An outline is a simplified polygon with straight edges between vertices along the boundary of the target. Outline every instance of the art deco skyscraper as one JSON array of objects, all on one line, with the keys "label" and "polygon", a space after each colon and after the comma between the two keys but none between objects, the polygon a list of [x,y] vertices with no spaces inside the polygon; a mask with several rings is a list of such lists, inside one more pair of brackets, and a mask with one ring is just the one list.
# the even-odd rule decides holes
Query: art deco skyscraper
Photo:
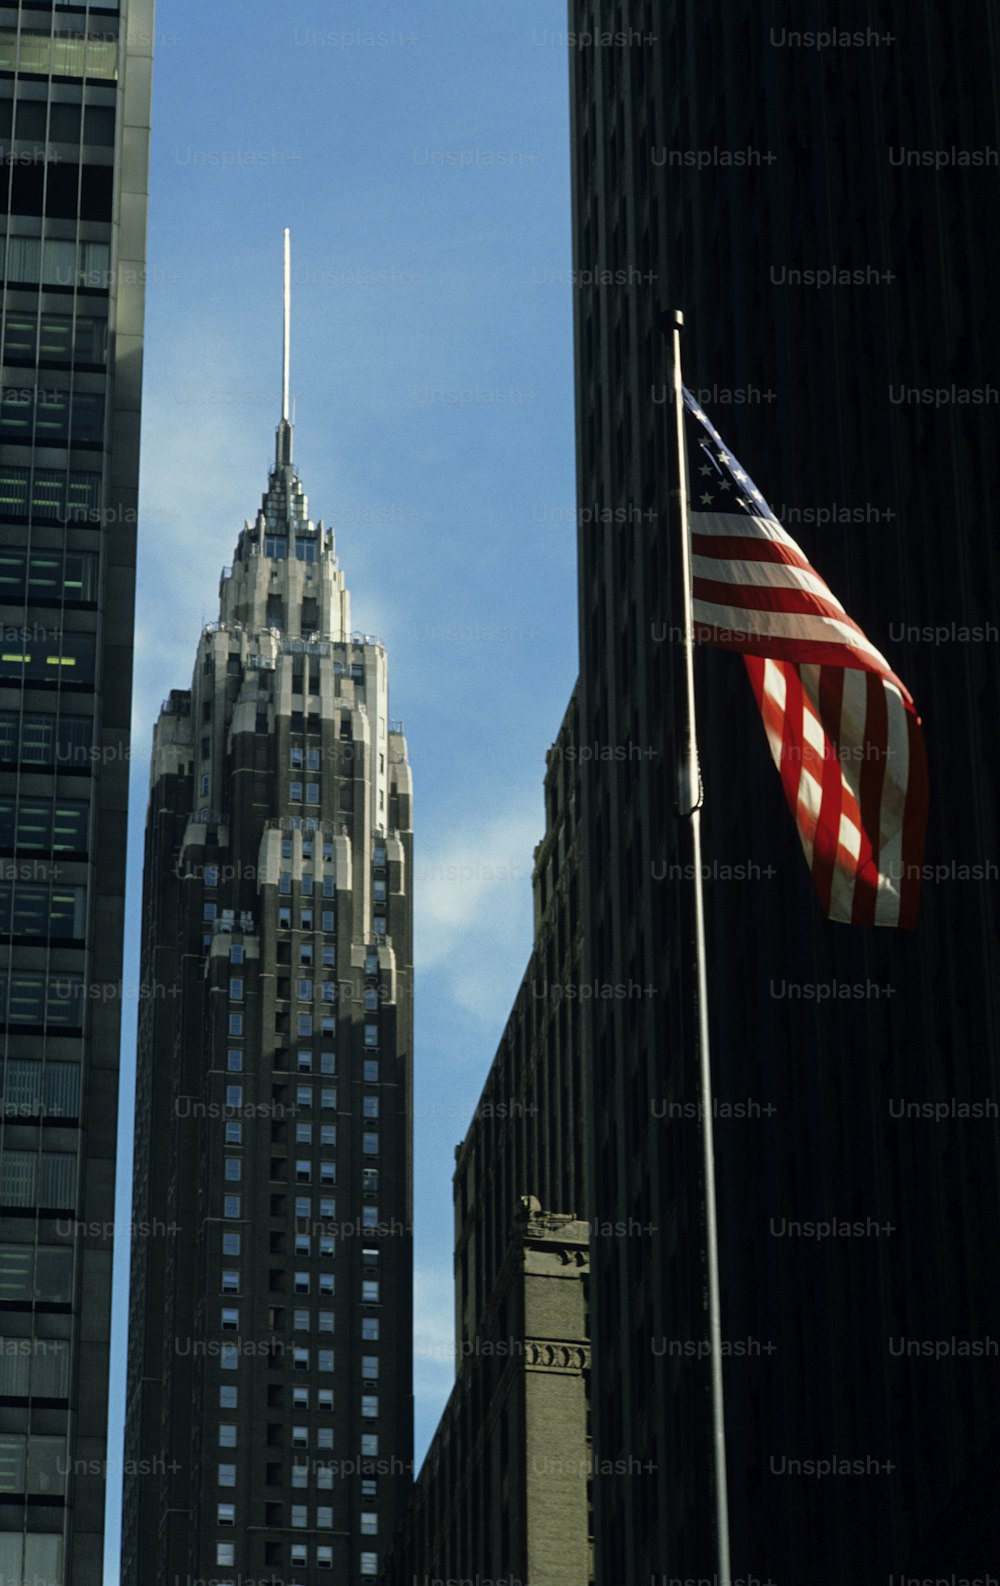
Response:
[{"label": "art deco skyscraper", "polygon": [[0,6],[0,258],[3,273],[0,417],[0,1032],[3,1060],[0,1123],[0,1579],[8,1586],[99,1586],[103,1576],[107,1411],[139,441],[153,0],[108,0],[88,7],[29,3]]},{"label": "art deco skyscraper", "polygon": [[122,1580],[136,1586],[185,1579],[277,1581],[312,1586],[373,1578],[411,1476],[411,1063],[412,997],[411,779],[401,725],[389,718],[387,656],[379,639],[352,632],[349,598],[330,530],[313,522],[293,458],[286,400],[266,493],[220,582],[220,616],[201,635],[190,690],[170,693],[156,725],[145,855],[133,1249]]}]

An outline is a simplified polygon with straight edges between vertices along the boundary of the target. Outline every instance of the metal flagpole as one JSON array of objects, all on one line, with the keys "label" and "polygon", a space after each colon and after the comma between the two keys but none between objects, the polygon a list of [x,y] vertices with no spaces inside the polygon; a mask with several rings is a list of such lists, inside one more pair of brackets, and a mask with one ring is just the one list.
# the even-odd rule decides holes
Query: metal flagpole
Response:
[{"label": "metal flagpole", "polygon": [[697,746],[694,676],[694,646],[687,469],[680,342],[684,314],[678,310],[673,315],[673,391],[677,425],[679,514],[682,545],[681,561],[684,607],[684,647],[686,682],[687,739],[680,777],[680,813],[690,818],[694,878],[698,1032],[705,1201],[715,1498],[719,1586],[731,1586],[723,1381],[721,1317],[714,1152],[713,1103],[708,1018],[708,1004],[700,825],[702,795]]}]

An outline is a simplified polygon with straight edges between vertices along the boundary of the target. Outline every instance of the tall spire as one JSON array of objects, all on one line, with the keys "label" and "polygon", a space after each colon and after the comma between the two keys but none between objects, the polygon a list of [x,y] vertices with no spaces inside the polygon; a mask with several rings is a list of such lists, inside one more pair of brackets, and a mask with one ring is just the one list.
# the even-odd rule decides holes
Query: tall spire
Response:
[{"label": "tall spire", "polygon": [[292,428],[289,419],[291,290],[291,270],[290,231],[285,227],[284,234],[284,298],[282,408],[281,419],[277,432],[276,461],[278,465],[292,465]]}]

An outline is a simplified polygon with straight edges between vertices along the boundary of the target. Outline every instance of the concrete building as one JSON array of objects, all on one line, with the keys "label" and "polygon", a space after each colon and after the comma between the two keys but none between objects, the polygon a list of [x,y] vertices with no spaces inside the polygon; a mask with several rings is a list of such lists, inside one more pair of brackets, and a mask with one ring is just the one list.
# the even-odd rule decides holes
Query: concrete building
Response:
[{"label": "concrete building", "polygon": [[[648,998],[588,1004],[583,1057],[592,1078],[593,1219],[609,1226],[635,1216],[653,1234],[592,1242],[593,1418],[598,1582],[713,1576],[701,1164],[697,1114],[688,834],[673,814],[682,685],[678,551],[672,525],[674,419],[663,315],[685,310],[685,381],[845,607],[908,683],[926,722],[931,781],[930,872],[915,933],[850,929],[822,919],[739,659],[711,650],[697,655],[705,850],[734,1577],[829,1586],[848,1580],[985,1574],[996,1545],[988,1482],[997,1454],[996,1328],[1000,1275],[992,1256],[1000,1191],[996,1106],[1000,985],[995,974],[1000,788],[988,737],[998,695],[998,558],[983,506],[997,497],[1000,313],[988,266],[997,208],[1000,42],[978,6],[889,2],[873,25],[831,36],[822,8],[675,0],[570,0],[575,268],[596,282],[576,290],[578,501],[613,514],[579,529],[580,741],[615,752],[582,781],[583,980],[651,986]],[[809,1237],[810,1222],[836,1217],[862,1227],[860,1236]],[[835,1457],[857,1463],[817,1480],[809,1462]]]},{"label": "concrete building", "polygon": [[0,1122],[0,1579],[12,1586],[101,1586],[103,1562],[110,1320],[142,357],[153,0],[85,6],[0,5],[0,248],[2,252],[0,455],[0,1035],[3,1059]]},{"label": "concrete building", "polygon": [[156,727],[146,836],[134,1208],[122,1581],[137,1586],[201,1579],[310,1585],[373,1579],[412,1475],[411,1255],[412,1015],[411,779],[402,727],[389,716],[387,655],[379,639],[352,631],[349,597],[330,531],[312,520],[292,455],[292,429],[283,418],[262,509],[244,529],[220,585],[220,617],[201,634],[190,690],[170,693]]},{"label": "concrete building", "polygon": [[[535,942],[532,957],[465,1140],[455,1151],[456,1384],[424,1462],[384,1577],[393,1586],[460,1579],[501,1580],[533,1586],[584,1586],[591,1578],[588,1295],[589,1227],[574,1208],[587,1204],[583,1111],[586,1091],[579,1061],[580,945],[578,886],[580,767],[575,693],[549,757],[545,785],[546,831],[534,857]],[[559,1215],[545,1212],[543,1204],[570,1208]]]}]

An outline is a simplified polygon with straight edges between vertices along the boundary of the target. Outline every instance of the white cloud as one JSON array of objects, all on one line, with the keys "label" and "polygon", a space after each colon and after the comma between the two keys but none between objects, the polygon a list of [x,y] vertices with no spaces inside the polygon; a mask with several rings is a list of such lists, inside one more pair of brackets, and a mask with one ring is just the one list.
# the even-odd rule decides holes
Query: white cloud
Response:
[{"label": "white cloud", "polygon": [[541,834],[540,794],[536,789],[529,798],[526,794],[505,811],[476,823],[471,821],[418,848],[414,866],[415,955],[417,975],[432,971],[444,978],[448,998],[486,1023],[502,1026],[531,949],[531,881],[533,850]]}]

